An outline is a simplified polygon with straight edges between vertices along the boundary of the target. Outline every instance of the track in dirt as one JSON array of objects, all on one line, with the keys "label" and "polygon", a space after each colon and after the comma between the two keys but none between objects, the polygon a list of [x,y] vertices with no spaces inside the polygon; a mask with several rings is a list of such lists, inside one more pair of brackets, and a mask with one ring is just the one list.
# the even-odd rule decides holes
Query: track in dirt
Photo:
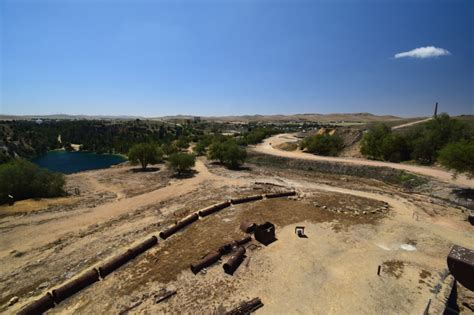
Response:
[{"label": "track in dirt", "polygon": [[262,143],[254,147],[254,150],[261,153],[290,158],[341,163],[361,165],[377,167],[386,167],[410,172],[434,178],[447,183],[470,188],[474,188],[474,179],[469,179],[463,175],[459,175],[455,178],[453,178],[453,173],[439,168],[410,165],[395,163],[367,160],[354,158],[332,157],[314,155],[300,151],[285,151],[277,149],[273,147],[285,142],[296,142],[298,139],[292,134],[281,134],[268,138]]}]

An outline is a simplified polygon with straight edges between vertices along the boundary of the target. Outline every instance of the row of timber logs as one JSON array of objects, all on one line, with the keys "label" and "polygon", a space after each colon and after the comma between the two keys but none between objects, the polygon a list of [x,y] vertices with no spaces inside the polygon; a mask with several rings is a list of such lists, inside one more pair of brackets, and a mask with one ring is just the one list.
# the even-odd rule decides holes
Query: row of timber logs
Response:
[{"label": "row of timber logs", "polygon": [[54,301],[52,294],[48,292],[46,295],[39,299],[29,304],[18,312],[17,314],[20,315],[34,315],[41,314],[47,311],[55,306]]},{"label": "row of timber logs", "polygon": [[292,196],[296,195],[296,191],[289,191],[285,192],[281,192],[265,194],[265,197],[268,198],[274,198],[283,197]]},{"label": "row of timber logs", "polygon": [[95,282],[99,281],[99,275],[97,269],[91,269],[77,278],[70,281],[56,289],[53,290],[52,293],[55,303],[59,303]]},{"label": "row of timber logs", "polygon": [[163,239],[165,239],[169,237],[188,225],[198,220],[200,216],[196,213],[195,213],[191,215],[182,220],[177,222],[176,224],[165,230],[159,233],[159,236]]},{"label": "row of timber logs", "polygon": [[98,270],[101,277],[104,278],[109,274],[129,261],[144,252],[158,243],[158,238],[155,236],[153,236],[141,243],[131,248],[124,253],[121,254],[114,257],[99,267]]},{"label": "row of timber logs", "polygon": [[[157,236],[153,236],[148,239],[123,253],[114,257],[100,266],[96,269],[92,269],[77,278],[70,281],[26,306],[17,313],[21,315],[40,314],[54,307],[55,303],[59,303],[102,278],[104,278],[112,272],[158,243]],[[241,245],[250,241],[252,237],[248,236],[240,240],[237,240],[222,246],[216,251],[212,252],[207,255],[199,262],[191,266],[191,270],[195,273],[219,260],[222,255],[230,252],[236,247],[238,247],[229,260],[224,265],[225,272],[232,274],[240,264],[245,254],[245,250]],[[221,202],[202,209],[197,213],[190,215],[159,234],[162,239],[166,239],[188,225],[198,220],[199,216],[204,217],[230,206],[232,204],[237,204],[264,199],[262,195],[254,195],[241,198],[237,198]],[[267,198],[275,198],[296,195],[295,191],[274,193],[263,195]],[[250,223],[248,228],[253,228]]]},{"label": "row of timber logs", "polygon": [[232,199],[230,200],[232,204],[237,204],[254,201],[263,199],[263,196],[261,195],[252,195],[254,196],[249,196],[245,197]]},{"label": "row of timber logs", "polygon": [[198,211],[199,216],[204,217],[211,214],[230,206],[231,204],[229,200],[226,200],[226,201],[215,204],[205,208]]},{"label": "row of timber logs", "polygon": [[53,290],[41,298],[29,304],[18,312],[18,314],[25,315],[41,314],[54,307],[56,302],[58,304],[66,299],[99,280],[99,276],[103,278],[118,268],[147,250],[156,244],[157,244],[158,240],[156,236],[153,236],[143,242],[131,248],[124,253],[114,257],[96,269],[95,268],[88,271],[76,278]]}]

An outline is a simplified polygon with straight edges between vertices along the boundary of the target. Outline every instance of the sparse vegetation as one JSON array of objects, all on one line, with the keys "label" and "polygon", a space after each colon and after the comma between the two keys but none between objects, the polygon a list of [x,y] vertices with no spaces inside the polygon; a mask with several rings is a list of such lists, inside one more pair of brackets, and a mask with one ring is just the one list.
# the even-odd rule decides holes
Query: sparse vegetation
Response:
[{"label": "sparse vegetation", "polygon": [[331,135],[323,134],[321,135],[309,136],[305,138],[302,142],[300,146],[302,150],[306,150],[311,153],[327,156],[336,156],[343,148],[343,142],[342,138],[336,135]]},{"label": "sparse vegetation", "polygon": [[57,197],[65,194],[64,189],[65,180],[63,175],[59,173],[54,173],[44,169],[40,168],[34,164],[26,160],[18,159],[0,165],[0,204],[4,203],[8,201],[8,195],[12,195],[15,200],[19,200],[31,198],[52,197]]},{"label": "sparse vegetation", "polygon": [[162,161],[163,154],[163,150],[159,147],[153,144],[149,143],[142,143],[136,144],[130,149],[128,155],[129,160],[134,164],[140,164],[143,170],[147,167],[148,164],[154,164],[158,163]]}]

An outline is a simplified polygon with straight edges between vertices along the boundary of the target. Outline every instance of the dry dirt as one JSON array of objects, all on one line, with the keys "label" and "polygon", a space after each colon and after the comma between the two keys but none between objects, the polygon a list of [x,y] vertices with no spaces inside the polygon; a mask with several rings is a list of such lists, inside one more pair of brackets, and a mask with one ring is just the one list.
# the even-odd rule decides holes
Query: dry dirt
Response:
[{"label": "dry dirt", "polygon": [[[328,175],[315,177],[302,171],[250,167],[239,171],[231,171],[199,159],[193,178],[173,178],[164,165],[157,165],[158,170],[148,173],[136,172],[126,165],[98,171],[91,171],[67,176],[68,189],[80,188],[81,195],[54,200],[24,201],[10,207],[0,207],[0,311],[9,314],[79,273],[125,250],[131,245],[159,232],[179,218],[218,201],[241,196],[292,189],[298,192],[297,197],[262,200],[233,206],[201,219],[130,262],[107,277],[56,306],[50,313],[67,314],[92,314],[221,313],[251,298],[260,297],[264,304],[257,314],[401,314],[422,313],[429,299],[433,299],[433,308],[443,300],[435,294],[438,283],[442,285],[446,267],[446,256],[453,244],[469,247],[474,243],[474,234],[461,209],[431,196],[408,193],[389,185],[373,180]],[[254,241],[252,246],[247,246],[246,259],[232,277],[224,273],[220,262],[195,275],[189,270],[189,265],[228,241],[245,236],[238,228],[242,219],[262,223],[269,220],[276,225],[276,241],[266,247]],[[177,290],[177,295],[156,305],[155,298],[163,288]],[[298,238],[294,232],[295,226],[305,226],[306,238]],[[13,296],[19,297],[19,302],[11,306],[6,305]],[[378,266],[382,267],[381,276],[376,275]]]}]

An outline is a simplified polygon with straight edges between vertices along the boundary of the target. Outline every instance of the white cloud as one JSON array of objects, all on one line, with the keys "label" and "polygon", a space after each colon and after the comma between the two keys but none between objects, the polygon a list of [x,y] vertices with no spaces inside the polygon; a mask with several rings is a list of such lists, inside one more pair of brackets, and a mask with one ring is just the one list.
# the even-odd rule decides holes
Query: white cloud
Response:
[{"label": "white cloud", "polygon": [[425,47],[422,47],[418,48],[405,52],[397,53],[394,57],[398,59],[399,58],[409,57],[414,58],[430,58],[442,56],[446,56],[452,54],[447,50],[442,48],[438,48],[433,46],[429,46]]}]

